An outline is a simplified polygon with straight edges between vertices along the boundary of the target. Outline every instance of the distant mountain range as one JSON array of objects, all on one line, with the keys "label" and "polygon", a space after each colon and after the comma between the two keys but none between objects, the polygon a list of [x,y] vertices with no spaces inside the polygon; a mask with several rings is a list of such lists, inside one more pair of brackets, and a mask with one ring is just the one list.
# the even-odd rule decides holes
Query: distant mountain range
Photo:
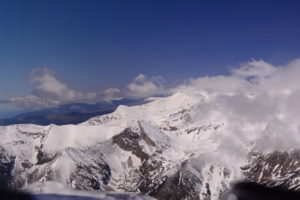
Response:
[{"label": "distant mountain range", "polygon": [[144,103],[144,100],[124,99],[119,100],[114,100],[111,102],[102,102],[94,104],[78,103],[67,104],[56,107],[51,108],[43,109],[36,111],[23,113],[10,118],[4,119],[0,119],[0,125],[26,124],[48,125],[51,124],[61,125],[70,124],[77,124],[85,121],[93,117],[111,113],[120,105],[135,105]]}]

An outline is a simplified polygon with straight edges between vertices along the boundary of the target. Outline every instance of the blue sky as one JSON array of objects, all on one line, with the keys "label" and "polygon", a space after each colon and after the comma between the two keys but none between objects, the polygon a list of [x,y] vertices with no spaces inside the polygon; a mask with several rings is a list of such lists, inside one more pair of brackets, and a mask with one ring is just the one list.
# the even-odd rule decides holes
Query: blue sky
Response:
[{"label": "blue sky", "polygon": [[[143,0],[131,1],[101,0],[0,0],[0,100],[23,96],[31,93],[34,86],[28,82],[29,73],[35,68],[46,68],[54,72],[56,77],[74,90],[83,91],[103,90],[109,87],[120,88],[129,83],[139,74],[143,74],[149,77],[161,76],[168,82],[194,77],[223,74],[228,73],[228,68],[251,59],[261,59],[274,64],[283,64],[300,56],[300,1],[292,0],[271,0],[211,1]],[[0,111],[13,110],[12,106],[1,104]]]}]

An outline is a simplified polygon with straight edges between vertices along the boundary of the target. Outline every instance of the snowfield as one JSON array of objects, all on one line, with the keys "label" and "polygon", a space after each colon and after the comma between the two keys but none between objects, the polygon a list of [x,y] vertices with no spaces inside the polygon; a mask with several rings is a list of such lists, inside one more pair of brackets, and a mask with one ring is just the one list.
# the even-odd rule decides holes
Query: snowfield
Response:
[{"label": "snowfield", "polygon": [[[6,173],[1,175],[2,185],[11,188],[28,188],[34,192],[42,193],[46,192],[68,195],[67,190],[51,189],[52,181],[58,182],[70,188],[86,191],[123,192],[130,192],[153,196],[159,199],[219,199],[222,194],[229,189],[234,182],[247,179],[259,182],[262,178],[255,179],[255,172],[245,168],[250,163],[249,156],[257,152],[263,155],[267,155],[277,150],[288,152],[299,144],[296,124],[287,125],[284,117],[285,113],[263,116],[262,112],[269,107],[260,105],[262,110],[248,109],[255,106],[259,95],[235,95],[227,93],[220,96],[202,91],[193,92],[180,92],[168,97],[154,98],[149,103],[132,107],[120,106],[113,113],[93,118],[79,125],[48,126],[26,125],[16,125],[0,127],[0,154],[1,162],[0,169]],[[289,132],[289,138],[284,139],[280,131]],[[255,166],[255,157],[251,161]],[[100,195],[100,199],[108,197]],[[265,169],[269,168],[266,161]],[[260,176],[265,176],[262,171]],[[248,106],[247,110],[242,106]]]}]

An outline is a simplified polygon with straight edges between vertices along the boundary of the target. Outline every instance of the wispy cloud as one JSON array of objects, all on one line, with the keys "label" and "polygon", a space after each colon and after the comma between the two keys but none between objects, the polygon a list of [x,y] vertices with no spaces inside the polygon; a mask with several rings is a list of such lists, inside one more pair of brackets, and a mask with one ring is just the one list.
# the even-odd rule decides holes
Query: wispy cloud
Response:
[{"label": "wispy cloud", "polygon": [[[54,73],[48,69],[34,69],[30,75],[30,79],[34,85],[32,93],[26,96],[1,101],[7,103],[23,105],[42,106],[58,105],[68,102],[86,102],[107,101],[117,98],[125,97],[130,98],[145,98],[150,96],[163,95],[171,95],[175,93],[183,93],[193,97],[199,101],[199,104],[195,105],[191,111],[190,118],[194,120],[198,123],[218,123],[222,122],[224,126],[219,134],[212,134],[213,140],[216,144],[219,143],[223,153],[214,151],[212,157],[216,156],[218,161],[232,160],[234,156],[237,161],[245,157],[249,150],[249,141],[255,141],[251,147],[257,150],[262,151],[284,150],[292,148],[299,148],[300,140],[299,134],[300,130],[300,58],[281,66],[276,66],[261,60],[253,60],[246,62],[235,68],[230,69],[230,74],[226,76],[216,76],[192,78],[184,80],[182,83],[170,88],[164,79],[160,76],[148,77],[141,73],[123,88],[109,88],[103,91],[94,91],[83,93],[72,89],[62,81],[58,79]],[[181,95],[175,95],[179,99]],[[229,155],[231,159],[227,159]]]},{"label": "wispy cloud", "polygon": [[163,78],[159,76],[149,77],[143,74],[140,74],[134,78],[132,82],[127,84],[124,88],[108,88],[102,91],[91,91],[83,92],[72,89],[51,70],[47,68],[34,68],[29,74],[29,80],[33,88],[30,94],[23,96],[0,100],[0,104],[10,104],[26,108],[36,108],[51,107],[63,104],[76,102],[91,103],[102,102],[104,101],[109,102],[115,99],[126,98],[145,98],[150,96],[165,95],[167,92],[165,88],[165,82]]},{"label": "wispy cloud", "polygon": [[33,87],[32,93],[25,96],[12,98],[0,101],[0,103],[7,103],[14,104],[18,105],[22,107],[47,107],[56,106],[62,104],[74,102],[79,102],[94,103],[100,101],[110,101],[119,96],[120,90],[115,88],[109,88],[104,91],[96,91],[82,92],[71,89],[67,84],[60,80],[54,72],[47,68],[36,68],[31,71],[29,75],[29,79]]},{"label": "wispy cloud", "polygon": [[168,92],[165,87],[165,80],[160,76],[156,76],[149,78],[143,74],[139,74],[138,76],[134,78],[133,82],[127,85],[126,90],[125,88],[124,93],[127,97],[136,98],[143,98],[152,96],[157,95],[163,95],[167,93],[169,93]]},{"label": "wispy cloud", "polygon": [[[255,114],[266,116],[271,115],[291,118],[292,114],[298,117],[298,113],[300,113],[300,83],[300,59],[296,59],[283,66],[275,66],[262,60],[253,60],[243,63],[238,67],[230,69],[230,75],[192,78],[184,80],[182,83],[172,87],[160,76],[148,77],[142,73],[138,75],[129,83],[123,88],[111,88],[101,91],[92,91],[82,92],[71,88],[52,71],[47,68],[39,68],[33,69],[29,76],[33,89],[31,93],[25,96],[18,97],[0,100],[0,104],[12,104],[24,107],[49,107],[74,102],[78,102],[93,103],[103,101],[109,101],[119,98],[146,98],[152,96],[170,95],[177,92],[182,92],[193,95],[198,95],[197,98],[201,99],[205,102],[212,102],[205,106],[208,108],[214,107],[214,111],[217,105],[223,105],[222,109],[233,108],[229,113],[235,112],[241,114],[241,112],[245,113],[243,116],[252,120],[259,119]],[[274,113],[276,110],[284,110],[289,110],[289,115]],[[265,110],[273,110],[274,112],[272,113]],[[236,106],[232,107],[234,101]],[[273,109],[269,107],[276,105]],[[251,113],[255,116],[250,117]],[[251,108],[249,111],[245,108]]]},{"label": "wispy cloud", "polygon": [[249,62],[243,63],[240,68],[235,68],[231,69],[232,74],[235,76],[244,77],[244,78],[251,77],[257,77],[255,78],[261,77],[265,77],[272,76],[275,72],[276,74],[277,69],[276,67],[262,60],[252,60]]}]

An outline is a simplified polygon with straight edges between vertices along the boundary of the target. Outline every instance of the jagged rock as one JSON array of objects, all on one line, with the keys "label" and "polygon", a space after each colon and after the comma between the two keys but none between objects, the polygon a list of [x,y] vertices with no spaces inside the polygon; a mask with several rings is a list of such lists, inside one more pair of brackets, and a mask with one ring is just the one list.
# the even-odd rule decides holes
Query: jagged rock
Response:
[{"label": "jagged rock", "polygon": [[250,156],[249,165],[242,167],[242,169],[246,177],[251,181],[259,183],[267,186],[274,187],[282,187],[287,189],[291,189],[296,191],[300,191],[300,151],[280,152],[277,151],[269,154],[254,153]]},{"label": "jagged rock", "polygon": [[184,199],[190,200],[200,200],[199,194],[200,194],[199,184],[200,186],[202,183],[200,179],[196,176],[194,174],[187,170],[180,170],[175,174],[167,178],[161,186],[155,191],[150,194],[158,199],[186,200]]}]

